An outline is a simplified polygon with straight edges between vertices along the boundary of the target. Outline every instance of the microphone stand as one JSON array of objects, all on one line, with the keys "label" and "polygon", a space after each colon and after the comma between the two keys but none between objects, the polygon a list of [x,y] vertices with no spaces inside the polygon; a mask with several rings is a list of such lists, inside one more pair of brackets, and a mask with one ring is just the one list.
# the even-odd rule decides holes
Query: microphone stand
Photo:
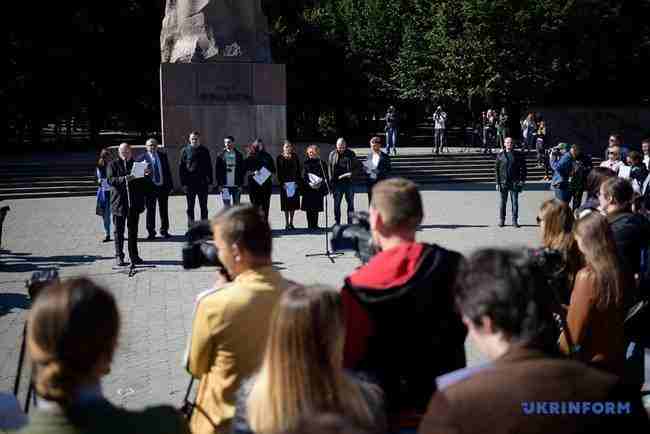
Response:
[{"label": "microphone stand", "polygon": [[329,183],[327,179],[327,173],[323,167],[323,163],[321,159],[319,159],[320,165],[322,172],[327,191],[326,197],[324,198],[325,202],[325,251],[321,253],[306,254],[305,257],[315,257],[324,256],[328,258],[332,263],[335,263],[334,258],[344,254],[341,252],[331,252],[329,249],[329,241],[328,234],[330,230],[328,220],[328,198],[331,194],[331,191]]}]

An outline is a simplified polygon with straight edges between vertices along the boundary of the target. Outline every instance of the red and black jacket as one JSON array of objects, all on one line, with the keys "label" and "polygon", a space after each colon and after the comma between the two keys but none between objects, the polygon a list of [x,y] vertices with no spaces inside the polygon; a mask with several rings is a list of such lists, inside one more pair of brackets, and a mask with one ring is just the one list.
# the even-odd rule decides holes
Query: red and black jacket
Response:
[{"label": "red and black jacket", "polygon": [[407,243],[378,254],[366,265],[346,279],[342,292],[347,328],[344,360],[346,368],[367,373],[370,377],[375,379],[384,390],[388,411],[393,413],[409,408],[423,413],[435,389],[435,378],[440,375],[466,366],[464,345],[467,330],[455,308],[453,291],[462,255],[435,245],[415,243]]}]

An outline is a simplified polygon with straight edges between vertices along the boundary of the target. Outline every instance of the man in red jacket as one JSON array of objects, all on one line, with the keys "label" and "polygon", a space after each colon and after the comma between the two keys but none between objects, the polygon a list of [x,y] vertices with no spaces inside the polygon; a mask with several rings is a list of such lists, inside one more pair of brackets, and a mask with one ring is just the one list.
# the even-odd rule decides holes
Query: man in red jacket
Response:
[{"label": "man in red jacket", "polygon": [[372,377],[384,390],[389,417],[403,420],[403,415],[414,415],[416,422],[423,412],[435,389],[435,378],[440,375],[464,367],[466,363],[464,344],[467,331],[454,307],[452,290],[455,285],[457,271],[463,257],[459,254],[436,245],[418,243],[415,239],[416,231],[423,218],[423,207],[419,191],[412,181],[395,178],[379,182],[373,187],[370,211],[370,224],[374,242],[382,251],[346,279],[342,291],[347,327],[345,350],[345,366],[355,371],[360,371]]}]

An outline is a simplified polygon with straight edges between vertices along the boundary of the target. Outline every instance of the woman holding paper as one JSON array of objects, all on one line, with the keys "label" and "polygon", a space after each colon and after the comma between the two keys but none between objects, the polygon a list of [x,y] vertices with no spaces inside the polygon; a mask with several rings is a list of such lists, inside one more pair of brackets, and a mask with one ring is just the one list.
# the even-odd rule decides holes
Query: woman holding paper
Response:
[{"label": "woman holding paper", "polygon": [[269,153],[264,150],[263,140],[257,138],[249,147],[248,152],[248,156],[245,161],[246,172],[249,172],[248,181],[249,198],[252,204],[262,210],[267,220],[269,215],[270,199],[272,192],[272,176],[276,171],[273,159]]},{"label": "woman holding paper", "polygon": [[370,203],[372,196],[372,189],[375,184],[380,181],[387,178],[391,168],[390,156],[381,150],[381,137],[375,136],[370,141],[370,146],[371,150],[364,164],[364,168],[368,176],[367,181],[367,190],[369,202]]},{"label": "woman holding paper", "polygon": [[327,193],[325,164],[319,157],[319,147],[316,145],[311,145],[306,149],[307,157],[303,165],[302,176],[302,181],[305,186],[302,196],[302,200],[301,209],[307,213],[308,229],[318,229],[318,214],[323,211],[323,198]]},{"label": "woman holding paper", "polygon": [[283,153],[277,157],[276,162],[278,180],[281,188],[280,193],[280,199],[281,209],[285,215],[285,229],[295,229],[293,221],[295,210],[300,209],[300,199],[298,185],[301,180],[301,166],[293,144],[286,140],[283,147]]}]

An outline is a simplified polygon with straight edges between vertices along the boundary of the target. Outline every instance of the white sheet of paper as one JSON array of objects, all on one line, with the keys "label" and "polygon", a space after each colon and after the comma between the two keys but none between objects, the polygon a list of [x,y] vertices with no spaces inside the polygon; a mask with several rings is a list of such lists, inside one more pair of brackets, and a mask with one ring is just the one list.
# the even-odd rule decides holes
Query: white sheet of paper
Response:
[{"label": "white sheet of paper", "polygon": [[19,403],[13,394],[5,392],[0,392],[0,430],[17,430],[19,429],[28,423],[28,418],[22,410]]},{"label": "white sheet of paper", "polygon": [[630,174],[631,168],[630,166],[622,165],[621,165],[618,171],[618,176],[625,179],[629,179],[630,178]]},{"label": "white sheet of paper", "polygon": [[309,173],[308,176],[309,180],[311,184],[318,184],[318,183],[322,182],[323,179],[320,177],[312,173]]},{"label": "white sheet of paper", "polygon": [[271,172],[263,166],[262,167],[254,177],[254,180],[260,185],[264,184],[269,177],[271,176]]},{"label": "white sheet of paper", "polygon": [[227,201],[231,200],[231,196],[230,191],[228,188],[224,187],[223,189],[222,187],[222,200]]},{"label": "white sheet of paper", "polygon": [[287,182],[284,184],[285,186],[286,193],[288,198],[292,198],[295,194],[296,192],[297,186],[296,182]]},{"label": "white sheet of paper", "polygon": [[145,175],[145,170],[147,169],[148,165],[149,164],[145,161],[141,161],[143,162],[134,162],[131,173],[135,178],[143,178]]}]

